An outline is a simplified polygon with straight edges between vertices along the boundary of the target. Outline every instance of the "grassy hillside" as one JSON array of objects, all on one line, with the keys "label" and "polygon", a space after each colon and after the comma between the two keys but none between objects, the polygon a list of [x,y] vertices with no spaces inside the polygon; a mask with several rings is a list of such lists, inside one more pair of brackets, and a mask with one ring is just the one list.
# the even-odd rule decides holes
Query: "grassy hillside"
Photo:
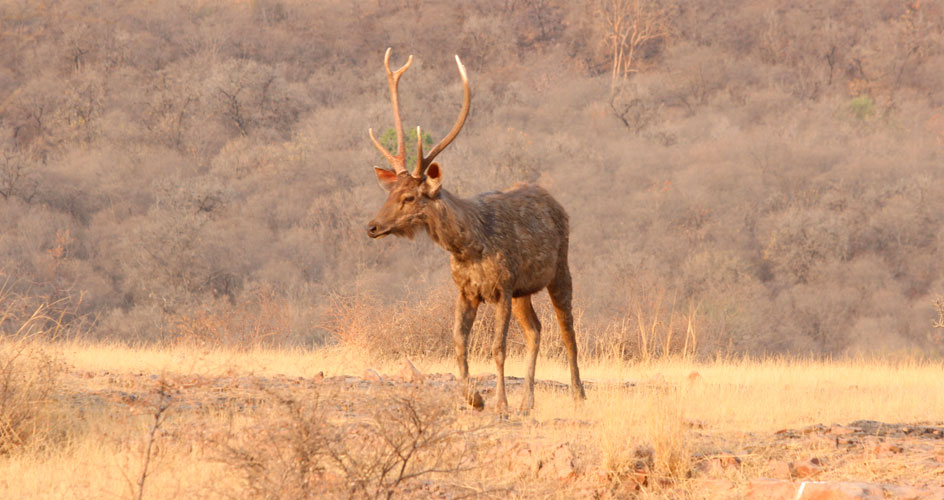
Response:
[{"label": "grassy hillside", "polygon": [[367,139],[368,126],[384,132],[392,123],[382,64],[384,48],[392,46],[395,64],[414,54],[415,62],[400,84],[406,127],[421,125],[436,142],[453,122],[462,95],[452,56],[459,53],[468,67],[473,90],[472,114],[459,139],[441,156],[446,188],[465,196],[526,180],[547,187],[571,213],[573,270],[582,341],[590,352],[618,344],[621,355],[643,357],[694,349],[697,356],[734,353],[852,354],[882,352],[940,356],[944,346],[932,300],[942,293],[944,187],[940,181],[944,136],[944,14],[937,2],[788,2],[480,0],[462,3],[419,1],[3,1],[0,14],[0,270],[13,291],[50,303],[71,334],[135,343],[200,339],[210,345],[321,345],[349,333],[352,310],[365,331],[387,333],[366,341],[379,352],[432,350],[449,354],[451,287],[445,254],[427,241],[368,240],[364,227],[383,200],[370,167],[384,162]]}]

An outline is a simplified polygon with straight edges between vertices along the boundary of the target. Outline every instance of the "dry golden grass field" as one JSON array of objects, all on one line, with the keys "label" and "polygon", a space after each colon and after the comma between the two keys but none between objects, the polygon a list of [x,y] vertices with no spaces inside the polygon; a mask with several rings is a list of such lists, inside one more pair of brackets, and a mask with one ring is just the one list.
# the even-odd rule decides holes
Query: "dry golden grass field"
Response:
[{"label": "dry golden grass field", "polygon": [[[372,361],[353,349],[219,351],[195,347],[141,348],[89,343],[50,343],[20,339],[2,343],[0,498],[199,498],[941,498],[944,479],[944,380],[941,362],[844,360],[719,360],[705,362],[671,359],[639,363],[603,359],[582,361],[588,399],[576,408],[566,391],[567,369],[561,362],[539,359],[536,410],[529,415],[497,416],[489,393],[491,361],[478,359],[471,368],[487,401],[481,413],[458,403],[452,360],[412,359],[422,376],[404,369],[407,360]],[[855,496],[801,496],[828,481]],[[509,402],[515,407],[521,392],[520,380],[509,378]],[[506,372],[509,377],[524,376],[523,360],[512,358]]]}]

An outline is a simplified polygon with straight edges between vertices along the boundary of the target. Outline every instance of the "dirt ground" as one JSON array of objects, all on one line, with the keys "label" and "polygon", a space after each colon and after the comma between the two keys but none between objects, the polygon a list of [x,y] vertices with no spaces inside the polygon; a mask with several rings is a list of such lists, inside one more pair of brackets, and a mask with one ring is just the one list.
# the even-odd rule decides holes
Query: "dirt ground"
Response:
[{"label": "dirt ground", "polygon": [[[486,409],[478,412],[459,401],[456,377],[446,373],[421,373],[408,363],[397,373],[382,374],[370,369],[358,375],[300,377],[229,374],[209,376],[72,370],[65,376],[58,396],[83,413],[141,416],[144,423],[153,415],[164,418],[154,440],[189,449],[259,450],[261,445],[245,440],[246,428],[268,436],[265,423],[279,421],[280,408],[316,407],[315,413],[298,413],[339,430],[343,444],[337,463],[365,461],[357,447],[374,447],[370,429],[383,428],[385,435],[410,426],[398,420],[403,412],[430,412],[424,425],[449,429],[422,451],[449,467],[424,471],[402,480],[376,483],[363,497],[378,492],[404,498],[676,498],[900,499],[944,499],[944,424],[940,421],[889,423],[867,420],[832,422],[768,432],[735,432],[717,429],[701,421],[684,418],[675,434],[661,437],[678,442],[668,445],[649,442],[600,443],[608,437],[601,429],[607,425],[587,404],[555,413],[498,415],[493,408],[494,375],[475,376],[476,389],[484,396]],[[586,382],[588,397],[605,392],[610,399],[639,392],[672,394],[676,385],[657,377],[643,381],[614,384]],[[306,481],[316,484],[314,496],[339,496],[355,473],[328,465]],[[537,381],[537,405],[571,405],[566,384],[545,380]],[[509,403],[514,407],[523,389],[523,379],[507,377]],[[223,453],[223,461],[240,471],[246,464]],[[264,481],[247,476],[251,487],[266,488]],[[406,401],[405,406],[389,406],[387,401]],[[265,454],[252,460],[268,461]],[[695,374],[688,383],[699,383]]]}]

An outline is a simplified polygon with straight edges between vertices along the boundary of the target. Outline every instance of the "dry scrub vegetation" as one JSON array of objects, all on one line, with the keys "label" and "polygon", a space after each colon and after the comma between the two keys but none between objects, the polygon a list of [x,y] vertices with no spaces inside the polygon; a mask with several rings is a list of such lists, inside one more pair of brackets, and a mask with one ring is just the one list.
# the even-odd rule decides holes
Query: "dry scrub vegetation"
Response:
[{"label": "dry scrub vegetation", "polygon": [[[6,498],[248,498],[271,499],[336,498],[745,498],[754,479],[774,475],[771,464],[802,464],[814,458],[821,464],[811,479],[863,481],[923,488],[940,486],[944,462],[943,436],[852,434],[830,426],[865,419],[894,423],[933,424],[941,434],[944,428],[926,419],[944,412],[940,362],[721,360],[704,363],[667,358],[638,364],[604,357],[585,362],[588,400],[576,408],[567,391],[567,365],[557,360],[538,364],[537,407],[530,417],[496,418],[488,377],[478,377],[488,409],[479,413],[460,403],[451,359],[414,358],[425,379],[411,382],[396,378],[401,362],[372,360],[356,349],[278,350],[259,347],[250,350],[208,349],[188,345],[160,348],[68,342],[36,345],[57,357],[56,383],[46,397],[50,404],[35,408],[39,443],[9,448],[0,462],[0,495]],[[348,375],[375,368],[385,380],[377,383]],[[508,375],[524,375],[525,359],[510,358]],[[477,357],[472,364],[473,373],[491,371],[491,360]],[[510,381],[510,398],[523,388]]]},{"label": "dry scrub vegetation", "polygon": [[[589,399],[576,407],[567,390],[568,369],[561,353],[552,353],[538,365],[537,406],[532,415],[500,417],[494,412],[494,379],[485,374],[472,377],[486,398],[486,412],[477,412],[461,402],[452,359],[435,354],[413,353],[422,376],[402,371],[403,360],[363,349],[358,343],[317,349],[246,345],[237,347],[191,342],[136,347],[88,340],[77,333],[62,341],[61,321],[48,316],[49,304],[33,310],[21,307],[42,299],[16,295],[7,284],[0,294],[0,326],[7,332],[0,344],[0,496],[6,498],[192,498],[196,499],[409,498],[663,498],[694,499],[739,498],[752,494],[755,479],[773,475],[782,479],[851,480],[944,493],[944,427],[933,416],[944,414],[944,382],[941,362],[868,359],[824,360],[721,358],[703,363],[677,352],[628,363],[619,348],[610,346],[582,363]],[[518,354],[507,361],[510,397],[521,390],[526,361]],[[491,372],[492,362],[485,352],[472,357],[472,373]],[[371,380],[375,370],[383,380]]]},{"label": "dry scrub vegetation", "polygon": [[[454,118],[458,86],[450,58],[459,53],[469,68],[475,98],[468,126],[442,161],[447,185],[463,196],[528,180],[548,188],[572,214],[571,261],[583,340],[590,351],[623,338],[617,350],[626,357],[674,353],[843,354],[891,352],[940,356],[943,330],[933,328],[933,298],[944,292],[941,228],[944,203],[940,173],[944,143],[944,16],[939,2],[869,1],[850,9],[844,2],[737,2],[490,0],[454,3],[423,1],[56,1],[0,3],[0,264],[22,293],[27,287],[54,307],[62,298],[83,298],[66,319],[94,320],[85,335],[110,341],[247,345],[319,345],[335,342],[348,326],[334,322],[339,303],[376,320],[368,329],[382,331],[391,312],[398,318],[393,338],[411,329],[404,352],[444,351],[440,298],[451,295],[445,254],[428,242],[369,241],[363,227],[382,199],[369,166],[381,162],[365,131],[390,122],[381,64],[384,47],[416,55],[416,65],[401,86],[407,130],[420,123],[434,142]],[[641,342],[640,331],[660,336],[655,344]]]}]

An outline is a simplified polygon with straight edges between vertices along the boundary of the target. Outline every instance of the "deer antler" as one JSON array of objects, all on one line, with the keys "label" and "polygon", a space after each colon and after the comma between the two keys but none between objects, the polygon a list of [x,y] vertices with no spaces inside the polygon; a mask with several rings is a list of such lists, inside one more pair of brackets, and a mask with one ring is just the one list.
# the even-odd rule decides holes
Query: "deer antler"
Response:
[{"label": "deer antler", "polygon": [[456,60],[463,84],[464,90],[464,96],[463,105],[458,118],[452,129],[430,152],[428,156],[423,157],[422,152],[422,137],[418,130],[418,148],[417,166],[411,175],[416,178],[422,178],[425,174],[426,170],[436,156],[452,142],[458,134],[462,128],[470,110],[471,94],[470,88],[465,68],[458,55],[455,55]]},{"label": "deer antler", "polygon": [[395,128],[397,135],[397,154],[394,156],[384,147],[380,143],[375,137],[371,128],[369,132],[370,137],[375,146],[391,164],[398,174],[407,171],[405,166],[406,158],[405,142],[401,118],[399,109],[398,92],[398,82],[402,74],[408,69],[412,62],[413,56],[409,56],[408,60],[401,68],[394,72],[391,71],[389,61],[390,60],[391,48],[387,48],[384,58],[384,63],[390,90],[392,104],[395,121]]}]

